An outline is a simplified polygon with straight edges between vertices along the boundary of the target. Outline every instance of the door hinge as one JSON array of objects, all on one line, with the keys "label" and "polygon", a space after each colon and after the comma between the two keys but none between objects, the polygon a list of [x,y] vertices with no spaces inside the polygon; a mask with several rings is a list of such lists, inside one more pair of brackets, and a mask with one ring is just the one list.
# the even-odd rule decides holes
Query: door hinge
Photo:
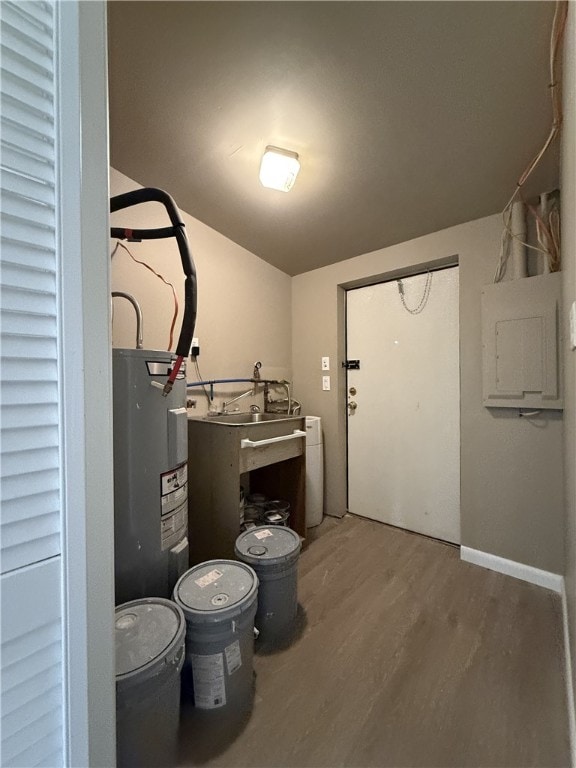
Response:
[{"label": "door hinge", "polygon": [[342,367],[348,370],[359,370],[360,368],[360,360],[347,360],[342,363]]}]

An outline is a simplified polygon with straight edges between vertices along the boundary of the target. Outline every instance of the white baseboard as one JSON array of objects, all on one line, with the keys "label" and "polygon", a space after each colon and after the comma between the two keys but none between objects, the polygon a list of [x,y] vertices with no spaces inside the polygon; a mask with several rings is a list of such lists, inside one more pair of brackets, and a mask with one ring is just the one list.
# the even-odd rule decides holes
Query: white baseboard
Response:
[{"label": "white baseboard", "polygon": [[576,768],[576,720],[575,703],[570,646],[570,639],[567,602],[564,576],[553,573],[477,550],[461,546],[461,560],[535,584],[560,594],[562,602],[562,607],[567,705],[571,753],[571,768]]},{"label": "white baseboard", "polygon": [[562,603],[564,643],[565,653],[565,668],[567,695],[568,716],[571,748],[571,764],[572,768],[576,768],[576,716],[575,703],[570,646],[570,638],[567,599],[564,579],[561,592]]},{"label": "white baseboard", "polygon": [[467,547],[461,545],[461,560],[529,582],[561,594],[564,580],[562,575],[540,569]]}]

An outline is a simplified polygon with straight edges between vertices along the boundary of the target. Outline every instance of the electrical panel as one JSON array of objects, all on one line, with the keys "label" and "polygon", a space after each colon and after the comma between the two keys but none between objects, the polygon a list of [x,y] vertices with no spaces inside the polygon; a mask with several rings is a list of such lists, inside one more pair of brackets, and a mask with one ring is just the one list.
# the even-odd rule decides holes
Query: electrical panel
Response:
[{"label": "electrical panel", "polygon": [[482,291],[483,401],[486,407],[542,409],[562,409],[563,404],[560,386],[560,333],[561,273],[552,273],[485,286]]}]

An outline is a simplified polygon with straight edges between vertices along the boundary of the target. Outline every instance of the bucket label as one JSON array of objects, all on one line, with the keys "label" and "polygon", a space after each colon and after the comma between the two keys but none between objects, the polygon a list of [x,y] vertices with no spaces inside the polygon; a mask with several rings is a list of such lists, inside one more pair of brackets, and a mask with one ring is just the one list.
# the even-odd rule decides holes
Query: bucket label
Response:
[{"label": "bucket label", "polygon": [[208,655],[191,654],[194,699],[195,706],[201,709],[212,709],[221,707],[226,704],[226,694],[224,670],[223,653]]},{"label": "bucket label", "polygon": [[264,530],[255,531],[254,536],[257,538],[261,540],[271,536],[273,536],[273,534],[270,530],[266,529]]},{"label": "bucket label", "polygon": [[214,569],[202,577],[193,581],[201,588],[203,588],[211,584],[216,581],[223,576],[223,573],[217,569]]},{"label": "bucket label", "polygon": [[227,667],[228,675],[232,675],[236,671],[242,666],[240,644],[238,640],[237,640],[225,648],[226,665]]}]

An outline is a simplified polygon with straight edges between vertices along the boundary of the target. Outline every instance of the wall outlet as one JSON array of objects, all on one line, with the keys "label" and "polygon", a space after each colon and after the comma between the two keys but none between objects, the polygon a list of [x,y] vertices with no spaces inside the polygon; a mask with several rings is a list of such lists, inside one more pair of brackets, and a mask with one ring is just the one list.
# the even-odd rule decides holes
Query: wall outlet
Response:
[{"label": "wall outlet", "polygon": [[331,386],[330,385],[330,376],[323,376],[322,379],[322,387],[323,391],[330,391]]},{"label": "wall outlet", "polygon": [[324,371],[329,371],[330,369],[330,362],[329,357],[322,357],[321,362],[321,369]]},{"label": "wall outlet", "polygon": [[199,356],[200,352],[199,338],[195,336],[192,340],[190,355],[191,357],[195,357]]}]

